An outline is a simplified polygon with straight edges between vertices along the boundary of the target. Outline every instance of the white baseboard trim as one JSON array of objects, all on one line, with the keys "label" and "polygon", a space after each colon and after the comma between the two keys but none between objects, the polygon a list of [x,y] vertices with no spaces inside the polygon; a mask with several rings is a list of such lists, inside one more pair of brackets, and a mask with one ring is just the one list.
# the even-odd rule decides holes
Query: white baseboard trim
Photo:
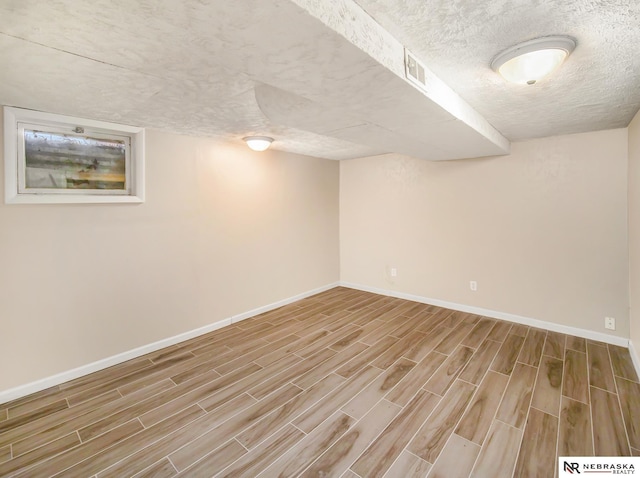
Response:
[{"label": "white baseboard trim", "polygon": [[635,347],[632,340],[629,340],[629,350],[631,357],[633,363],[637,374],[640,378],[640,358],[638,355],[637,349]]},{"label": "white baseboard trim", "polygon": [[89,374],[138,357],[195,337],[199,335],[205,334],[231,324],[231,319],[225,319],[215,323],[146,345],[118,354],[42,379],[4,391],[0,392],[0,404],[11,401],[16,399]]},{"label": "white baseboard trim", "polygon": [[394,291],[377,288],[349,282],[341,281],[341,286],[387,296],[399,298],[460,311],[471,313],[516,323],[552,331],[576,336],[620,346],[627,348],[631,345],[629,339],[579,328],[567,326],[559,324],[507,313],[460,304]]},{"label": "white baseboard trim", "polygon": [[339,286],[340,282],[335,282],[297,295],[262,307],[257,308],[241,314],[235,315],[230,318],[232,324],[272,310],[320,293]]},{"label": "white baseboard trim", "polygon": [[336,282],[290,297],[244,313],[238,314],[226,319],[149,344],[100,360],[36,381],[0,392],[0,404],[8,402],[51,387],[138,357],[213,331],[259,314],[263,313],[339,286]]}]

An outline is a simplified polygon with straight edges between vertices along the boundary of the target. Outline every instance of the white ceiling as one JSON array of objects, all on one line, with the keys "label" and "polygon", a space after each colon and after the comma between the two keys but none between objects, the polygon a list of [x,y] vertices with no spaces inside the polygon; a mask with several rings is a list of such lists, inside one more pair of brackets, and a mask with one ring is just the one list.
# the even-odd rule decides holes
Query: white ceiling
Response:
[{"label": "white ceiling", "polygon": [[[422,60],[437,75],[510,140],[518,140],[572,133],[626,127],[640,107],[640,0],[496,0],[488,1],[466,0],[356,0],[376,21]],[[504,81],[488,67],[492,58],[504,49],[526,40],[555,34],[568,35],[577,39],[577,47],[562,67],[549,78],[533,86],[514,85]]]},{"label": "white ceiling", "polygon": [[[0,5],[0,104],[240,141],[247,134],[265,134],[275,137],[275,149],[340,160],[395,151],[434,161],[507,153],[509,140],[626,126],[640,106],[640,57],[635,50],[640,42],[640,3],[577,1],[496,1],[489,3],[471,1],[426,2],[418,0],[329,0],[256,0],[214,1],[98,0],[90,2],[75,0],[1,0]],[[486,66],[495,53],[519,41],[546,34],[570,34],[579,40],[575,53],[552,79],[529,88],[507,85]],[[427,71],[429,88],[423,92],[405,79],[403,62],[405,46],[444,81]]]}]

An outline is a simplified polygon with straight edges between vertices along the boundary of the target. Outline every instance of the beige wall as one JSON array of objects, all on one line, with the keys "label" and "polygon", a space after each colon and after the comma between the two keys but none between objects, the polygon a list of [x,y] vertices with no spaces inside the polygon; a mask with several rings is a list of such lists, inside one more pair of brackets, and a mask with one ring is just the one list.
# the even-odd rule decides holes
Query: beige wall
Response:
[{"label": "beige wall", "polygon": [[246,148],[220,145],[211,140],[147,131],[146,149],[146,203],[139,205],[0,205],[0,391],[5,390],[160,340],[338,281],[339,277],[338,228],[339,163],[332,161],[276,152],[252,153]]},{"label": "beige wall", "polygon": [[628,174],[629,188],[629,244],[630,266],[630,337],[636,350],[640,350],[640,112],[638,112],[628,128],[629,170]]},{"label": "beige wall", "polygon": [[[341,162],[340,195],[341,277],[344,281],[537,319],[604,333],[604,316],[617,318],[617,330],[610,334],[629,337],[628,304],[627,204],[627,129],[615,130],[547,138],[512,144],[512,154],[501,157],[437,163],[390,155]],[[396,267],[399,275],[393,280],[388,273],[389,267]],[[478,292],[470,291],[469,280],[478,281]]]},{"label": "beige wall", "polygon": [[[436,163],[393,155],[337,162],[276,152],[257,153],[211,140],[147,131],[147,201],[141,205],[0,205],[0,391],[5,390],[147,344],[337,281],[344,281],[504,312],[601,332],[606,314],[619,320],[616,335],[640,342],[640,264],[640,184],[640,114],[628,130],[617,130],[556,137],[513,144],[511,156]],[[629,165],[631,296],[628,300],[627,212],[627,156]],[[338,180],[340,174],[340,265],[338,250]],[[469,291],[469,279],[478,281],[478,292]],[[389,277],[388,268],[397,267],[398,278]],[[626,313],[631,302],[631,333]]]}]

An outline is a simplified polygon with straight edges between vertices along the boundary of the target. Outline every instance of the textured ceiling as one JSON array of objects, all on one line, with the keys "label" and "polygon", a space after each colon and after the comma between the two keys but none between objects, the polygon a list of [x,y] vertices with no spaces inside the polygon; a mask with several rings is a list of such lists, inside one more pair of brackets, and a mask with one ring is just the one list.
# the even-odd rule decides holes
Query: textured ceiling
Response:
[{"label": "textured ceiling", "polygon": [[[155,1],[101,0],[82,2],[75,0],[3,0],[0,4],[0,103],[21,107],[238,141],[248,134],[267,134],[275,137],[274,149],[336,159],[397,152],[427,159],[453,159],[507,153],[508,140],[625,126],[640,105],[640,55],[634,55],[634,46],[639,44],[638,4],[583,1],[564,2],[427,2],[416,0],[322,0]],[[537,36],[556,33],[569,34],[579,39],[577,49],[553,80],[524,88],[506,84],[486,66],[494,54],[511,44]],[[403,57],[405,45],[428,67],[429,89],[421,91],[404,78]]]},{"label": "textured ceiling", "polygon": [[[260,83],[251,72],[250,57],[236,55],[236,51],[252,47],[243,43],[243,34],[261,20],[261,9],[247,1],[244,9],[230,9],[230,3],[220,2],[205,6],[198,2],[130,2],[126,0],[107,0],[90,2],[66,1],[27,1],[0,2],[0,103],[45,111],[238,141],[250,134],[268,134],[277,139],[276,145],[283,150],[335,159],[380,153],[367,145],[355,144],[270,122],[260,110],[255,99],[254,87]],[[270,31],[270,50],[277,56],[280,31]],[[277,63],[278,59],[265,56],[262,63]]]},{"label": "textured ceiling", "polygon": [[[423,61],[437,75],[510,140],[516,140],[613,128],[626,127],[640,107],[640,0],[430,0],[356,0],[377,22]],[[569,35],[577,39],[577,47],[563,66],[550,77],[532,86],[508,84],[487,66],[496,54],[517,43],[538,37],[555,34]]]}]

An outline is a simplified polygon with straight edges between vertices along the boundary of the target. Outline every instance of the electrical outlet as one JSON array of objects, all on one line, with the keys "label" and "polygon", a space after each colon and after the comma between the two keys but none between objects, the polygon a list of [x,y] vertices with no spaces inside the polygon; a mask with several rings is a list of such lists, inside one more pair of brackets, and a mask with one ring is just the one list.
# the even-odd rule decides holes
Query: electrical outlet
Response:
[{"label": "electrical outlet", "polygon": [[605,317],[605,328],[610,330],[614,330],[616,329],[615,322],[615,318],[609,317]]},{"label": "electrical outlet", "polygon": [[391,267],[390,272],[391,277],[397,277],[397,268],[392,268]]},{"label": "electrical outlet", "polygon": [[469,286],[470,286],[470,290],[475,291],[477,291],[477,282],[475,281],[470,281]]}]

